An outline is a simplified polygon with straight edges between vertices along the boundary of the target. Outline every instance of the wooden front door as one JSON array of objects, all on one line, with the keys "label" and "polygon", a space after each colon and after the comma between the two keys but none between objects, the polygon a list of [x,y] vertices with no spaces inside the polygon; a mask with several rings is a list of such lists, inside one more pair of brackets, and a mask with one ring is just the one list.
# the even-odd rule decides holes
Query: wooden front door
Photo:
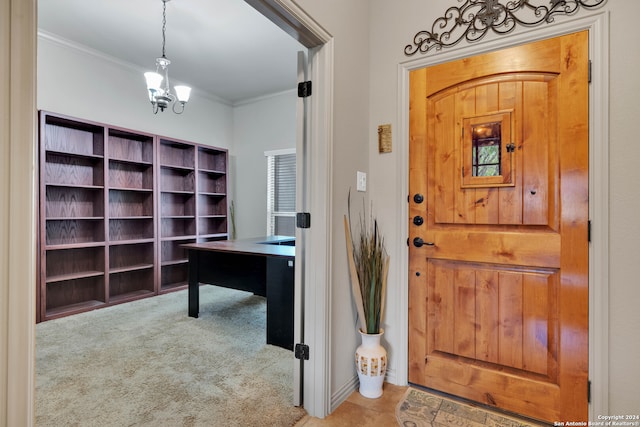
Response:
[{"label": "wooden front door", "polygon": [[588,35],[586,31],[413,71],[410,76],[409,325],[409,382],[549,422],[587,420],[588,403]]}]

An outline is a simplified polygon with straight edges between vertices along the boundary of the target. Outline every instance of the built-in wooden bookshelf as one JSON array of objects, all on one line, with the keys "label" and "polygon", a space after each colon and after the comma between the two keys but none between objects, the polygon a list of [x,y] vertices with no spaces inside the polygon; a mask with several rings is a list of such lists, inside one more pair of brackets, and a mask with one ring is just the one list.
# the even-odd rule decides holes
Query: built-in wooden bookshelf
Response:
[{"label": "built-in wooden bookshelf", "polygon": [[185,243],[228,238],[227,221],[227,150],[120,128],[46,112],[40,112],[40,219],[39,248],[40,270],[38,288],[37,321],[42,321],[183,288],[187,285],[187,255],[181,245]]},{"label": "built-in wooden bookshelf", "polygon": [[227,218],[227,168],[228,156],[226,150],[203,146],[173,139],[159,138],[160,194],[160,252],[161,274],[160,293],[185,287],[188,279],[188,263],[186,251],[182,248],[182,244],[204,241],[228,239]]},{"label": "built-in wooden bookshelf", "polygon": [[154,178],[155,136],[111,128],[107,128],[108,182],[108,256],[109,262],[108,299],[109,303],[123,302],[156,293],[156,238],[155,207],[156,207]]},{"label": "built-in wooden bookshelf", "polygon": [[105,129],[101,126],[60,117],[43,115],[40,124],[41,145],[40,178],[40,205],[41,231],[39,236],[41,269],[40,268],[39,319],[46,319],[99,307],[106,304],[105,244],[106,226],[105,201],[105,160],[104,153]]},{"label": "built-in wooden bookshelf", "polygon": [[198,204],[197,225],[199,241],[214,240],[226,237],[228,231],[227,212],[227,152],[199,146],[197,156],[198,165],[197,180]]},{"label": "built-in wooden bookshelf", "polygon": [[161,138],[159,155],[161,203],[161,233],[160,242],[161,275],[160,292],[184,287],[187,283],[188,266],[186,252],[180,245],[195,242],[197,237],[196,220],[196,148],[193,144]]}]

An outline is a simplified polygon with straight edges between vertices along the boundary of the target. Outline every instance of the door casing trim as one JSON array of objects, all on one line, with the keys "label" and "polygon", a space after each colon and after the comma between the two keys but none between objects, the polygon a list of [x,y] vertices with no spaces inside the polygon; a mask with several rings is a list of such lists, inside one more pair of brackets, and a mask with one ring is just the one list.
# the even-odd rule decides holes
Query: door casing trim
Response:
[{"label": "door casing trim", "polygon": [[332,207],[333,97],[334,44],[332,35],[311,18],[294,0],[244,0],[265,16],[308,48],[308,78],[313,82],[314,90],[309,102],[305,122],[309,152],[303,154],[311,172],[306,176],[308,193],[303,195],[307,203],[306,209],[314,214],[313,227],[296,232],[303,236],[304,247],[296,246],[296,253],[303,260],[302,273],[296,280],[302,280],[304,284],[296,283],[296,289],[303,289],[303,307],[296,307],[296,316],[302,311],[304,327],[295,329],[294,337],[303,339],[314,355],[304,362],[302,385],[303,406],[309,415],[324,418],[332,409],[330,377],[331,373],[330,334],[331,329],[330,306],[331,249]]},{"label": "door casing trim", "polygon": [[[607,54],[609,42],[609,15],[608,10],[539,29],[534,29],[487,42],[483,42],[400,63],[398,67],[398,123],[400,141],[409,142],[409,71],[468,57],[584,30],[589,30],[589,57],[592,62],[592,78],[589,91],[589,216],[592,223],[589,250],[589,378],[593,385],[589,410],[590,420],[597,414],[608,413],[608,397],[609,393],[608,372],[609,355],[606,336],[609,326],[609,246],[608,242],[609,230],[609,77],[609,59]],[[399,323],[397,358],[403,362],[398,364],[396,380],[401,386],[408,383],[408,246],[399,245],[395,256],[399,263],[396,280],[401,284],[397,308]],[[403,221],[398,221],[396,233],[400,236],[408,234],[408,205],[405,198],[408,193],[408,178],[409,150],[408,143],[400,144],[397,168],[402,189],[397,194],[396,204],[401,207],[400,217]]]}]

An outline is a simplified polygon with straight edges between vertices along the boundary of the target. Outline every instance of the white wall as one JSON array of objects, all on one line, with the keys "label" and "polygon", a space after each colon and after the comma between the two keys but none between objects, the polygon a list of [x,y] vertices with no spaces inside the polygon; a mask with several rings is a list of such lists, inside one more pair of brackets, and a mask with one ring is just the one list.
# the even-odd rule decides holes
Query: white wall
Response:
[{"label": "white wall", "polygon": [[[417,32],[427,28],[450,7],[461,5],[457,0],[414,0],[328,1],[298,0],[299,4],[335,37],[336,54],[334,76],[336,82],[334,116],[335,124],[333,217],[332,296],[332,397],[338,401],[352,380],[353,370],[352,354],[355,344],[354,314],[346,286],[348,280],[341,220],[346,208],[346,192],[349,186],[355,186],[355,170],[368,171],[368,195],[372,201],[392,255],[385,335],[390,356],[390,381],[402,381],[393,375],[404,361],[394,356],[405,341],[397,332],[406,316],[398,311],[402,271],[394,255],[406,250],[406,233],[403,226],[407,220],[401,216],[400,204],[406,195],[400,193],[407,175],[398,157],[401,145],[407,143],[398,138],[399,120],[402,107],[399,103],[399,65],[410,59],[402,51]],[[634,23],[640,15],[640,2],[633,0],[616,0],[595,11],[583,11],[570,18],[556,17],[557,23],[604,11],[610,11],[610,44],[608,51],[610,62],[610,98],[609,167],[610,173],[609,274],[608,283],[596,283],[597,287],[609,286],[609,330],[604,332],[609,338],[607,349],[609,360],[603,376],[609,380],[609,414],[635,414],[640,406],[640,394],[637,390],[640,378],[637,356],[640,352],[640,340],[636,337],[640,326],[640,285],[638,279],[638,242],[640,238],[640,188],[639,145],[635,123],[640,107],[640,78],[640,50],[636,49]],[[391,123],[394,131],[394,153],[377,154],[377,125]],[[490,38],[475,45],[482,47]],[[604,386],[596,383],[595,388]]]},{"label": "white wall", "polygon": [[[296,144],[296,113],[297,91],[291,90],[238,105],[234,108],[233,133],[234,146],[232,162],[232,191],[235,208],[237,238],[243,238],[264,236],[266,232],[266,223],[267,207],[266,192],[267,163],[264,151],[295,148]],[[295,68],[295,57],[290,65]],[[292,87],[296,88],[296,82],[292,81]]]},{"label": "white wall", "polygon": [[636,26],[640,11],[640,2],[633,0],[617,0],[614,7],[610,6],[611,13],[610,66],[610,162],[610,272],[609,283],[610,295],[609,308],[610,312],[609,345],[609,379],[610,383],[609,404],[610,414],[637,414],[640,407],[640,393],[637,388],[640,383],[640,367],[638,363],[640,351],[640,311],[638,307],[640,300],[640,251],[637,246],[640,241],[640,169],[638,162],[640,151],[637,122],[640,111],[640,51],[637,47]]},{"label": "white wall", "polygon": [[91,120],[122,127],[224,148],[232,149],[232,128],[233,108],[229,105],[214,99],[195,88],[184,114],[178,115],[167,111],[154,115],[148,97],[142,70],[101,55],[94,51],[82,50],[41,35],[38,40],[38,70],[37,103],[38,108],[87,120]]}]

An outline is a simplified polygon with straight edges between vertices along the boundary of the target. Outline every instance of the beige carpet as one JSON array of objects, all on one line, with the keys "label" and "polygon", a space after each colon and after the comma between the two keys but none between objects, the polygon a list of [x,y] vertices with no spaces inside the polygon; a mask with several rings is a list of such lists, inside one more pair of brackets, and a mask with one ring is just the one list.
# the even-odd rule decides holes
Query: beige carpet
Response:
[{"label": "beige carpet", "polygon": [[523,421],[513,418],[478,407],[456,401],[421,390],[410,387],[396,407],[396,418],[401,427],[446,427],[450,426],[461,427],[479,427],[483,426],[504,427],[535,427],[543,425]]},{"label": "beige carpet", "polygon": [[181,291],[38,324],[36,328],[36,426],[168,426],[291,426],[305,415],[304,409],[292,406],[293,352],[265,344],[265,299],[247,293],[205,285],[200,292],[200,319],[187,317],[187,291]]}]

